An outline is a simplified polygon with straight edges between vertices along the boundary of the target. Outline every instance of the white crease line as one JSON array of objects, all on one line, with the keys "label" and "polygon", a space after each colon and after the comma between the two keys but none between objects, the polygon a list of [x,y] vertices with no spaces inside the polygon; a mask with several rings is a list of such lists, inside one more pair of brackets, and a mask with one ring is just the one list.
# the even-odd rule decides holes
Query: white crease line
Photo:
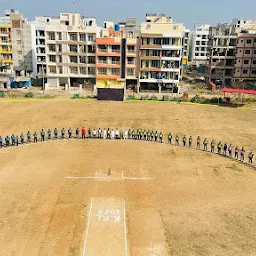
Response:
[{"label": "white crease line", "polygon": [[123,197],[124,212],[124,236],[125,252],[125,256],[128,256],[128,251],[127,238],[127,234],[126,219],[126,209],[125,204],[125,200]]},{"label": "white crease line", "polygon": [[91,214],[93,201],[93,197],[91,200],[89,212],[88,216],[87,225],[85,238],[84,242],[84,246],[82,256],[85,256],[85,252],[86,248],[88,235],[90,222],[91,218]]},{"label": "white crease line", "polygon": [[132,180],[153,180],[156,178],[145,178],[141,177],[143,178],[137,177],[123,177],[123,179]]},{"label": "white crease line", "polygon": [[155,180],[155,178],[139,177],[125,177],[124,178],[123,173],[121,177],[102,177],[88,176],[84,176],[78,177],[68,176],[64,178],[66,179],[117,179],[132,180]]}]

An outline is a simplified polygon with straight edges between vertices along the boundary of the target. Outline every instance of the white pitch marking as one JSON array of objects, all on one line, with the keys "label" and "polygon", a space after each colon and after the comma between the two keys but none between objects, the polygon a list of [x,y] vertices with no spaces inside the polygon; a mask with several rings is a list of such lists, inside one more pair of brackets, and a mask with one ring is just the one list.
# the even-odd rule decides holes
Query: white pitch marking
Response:
[{"label": "white pitch marking", "polygon": [[138,177],[123,177],[123,179],[130,180],[153,180],[156,178],[146,178],[140,177],[142,178]]},{"label": "white pitch marking", "polygon": [[[104,177],[88,176],[84,176],[78,177],[68,176],[64,178],[67,179],[109,179],[109,177]],[[144,177],[127,177],[123,176],[123,173],[121,179],[127,180],[153,180],[156,178]],[[113,178],[110,179],[119,179],[121,178],[115,177]]]},{"label": "white pitch marking", "polygon": [[91,200],[89,212],[87,224],[86,233],[84,243],[83,253],[82,256],[85,256],[85,253],[87,241],[88,236],[89,228],[91,217],[92,206],[93,202],[93,197]]},{"label": "white pitch marking", "polygon": [[128,251],[127,238],[127,234],[126,219],[126,209],[125,204],[125,200],[123,197],[124,212],[124,236],[125,252],[125,256],[128,256]]}]

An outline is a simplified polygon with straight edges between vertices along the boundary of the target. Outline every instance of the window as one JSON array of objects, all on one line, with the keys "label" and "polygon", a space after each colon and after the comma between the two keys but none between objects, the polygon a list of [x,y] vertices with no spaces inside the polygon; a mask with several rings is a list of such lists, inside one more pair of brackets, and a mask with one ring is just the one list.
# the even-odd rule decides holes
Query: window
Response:
[{"label": "window", "polygon": [[88,74],[91,75],[95,75],[95,68],[93,67],[88,67]]},{"label": "window", "polygon": [[201,53],[201,56],[205,56],[205,53]]},{"label": "window", "polygon": [[55,32],[48,32],[48,39],[51,40],[55,40]]},{"label": "window", "polygon": [[244,64],[249,64],[249,60],[244,60]]},{"label": "window", "polygon": [[256,50],[254,50],[254,55],[256,55]]},{"label": "window", "polygon": [[151,67],[159,68],[160,66],[160,61],[156,60],[152,60],[151,65]]},{"label": "window", "polygon": [[254,70],[253,71],[252,69],[251,74],[256,75],[256,69]]},{"label": "window", "polygon": [[202,35],[197,35],[198,38],[202,37],[200,36]]},{"label": "window", "polygon": [[170,43],[170,39],[168,38],[163,38],[163,45],[169,45]]},{"label": "window", "polygon": [[22,55],[22,51],[18,51],[18,55]]},{"label": "window", "polygon": [[153,50],[153,56],[160,56],[160,50]]},{"label": "window", "polygon": [[198,51],[199,51],[199,47],[196,47],[195,50]]},{"label": "window", "polygon": [[256,37],[254,40],[254,43],[256,43]]},{"label": "window", "polygon": [[88,64],[95,64],[95,57],[93,56],[89,56],[88,59]]},{"label": "window", "polygon": [[90,34],[89,36],[88,34],[88,41],[93,42],[94,40],[94,36]]},{"label": "window", "polygon": [[62,63],[62,56],[59,56],[59,62]]},{"label": "window", "polygon": [[240,43],[243,43],[243,40],[241,38]]},{"label": "window", "polygon": [[128,57],[128,64],[133,65],[135,65],[135,58],[131,57]]},{"label": "window", "polygon": [[252,43],[252,39],[247,39],[246,44],[251,44]]},{"label": "window", "polygon": [[128,68],[127,71],[127,76],[134,76],[134,69]]},{"label": "window", "polygon": [[78,61],[78,60],[77,56],[69,56],[70,58],[70,62],[73,63],[77,63]]},{"label": "window", "polygon": [[112,71],[112,75],[119,75],[120,73],[120,69],[118,68],[112,68],[111,71]]},{"label": "window", "polygon": [[56,50],[56,45],[54,44],[49,44],[49,51],[51,52],[55,52]]},{"label": "window", "polygon": [[150,51],[148,50],[146,50],[145,56],[149,56],[150,55]]},{"label": "window", "polygon": [[200,41],[196,41],[196,45],[200,45]]},{"label": "window", "polygon": [[58,52],[62,52],[62,45],[60,44],[57,45],[57,50]]},{"label": "window", "polygon": [[63,69],[64,68],[60,67],[57,69],[59,70],[59,74],[62,74],[63,73]]},{"label": "window", "polygon": [[146,44],[149,45],[150,45],[150,38],[147,38],[146,40]]},{"label": "window", "polygon": [[135,53],[135,46],[128,46],[128,52],[131,53]]},{"label": "window", "polygon": [[77,53],[78,51],[78,46],[76,45],[69,45],[70,52],[74,52]]},{"label": "window", "polygon": [[112,52],[120,52],[120,46],[118,45],[113,45],[112,48]]},{"label": "window", "polygon": [[242,70],[244,71],[241,73],[246,74],[248,73],[248,70]]},{"label": "window", "polygon": [[199,56],[199,53],[195,53],[195,56]]},{"label": "window", "polygon": [[85,65],[86,61],[86,57],[84,56],[80,56],[79,58],[79,62],[82,63],[84,63]]},{"label": "window", "polygon": [[56,74],[56,66],[49,66],[49,73],[54,74]]},{"label": "window", "polygon": [[80,34],[80,41],[86,41],[86,34],[84,33],[82,34]]},{"label": "window", "polygon": [[16,34],[20,36],[21,35],[21,31],[19,30],[15,31],[18,33]]},{"label": "window", "polygon": [[[120,58],[118,57],[112,57],[111,59],[111,63],[114,64],[120,64]],[[128,59],[129,61],[129,58]]]},{"label": "window", "polygon": [[70,40],[73,41],[77,41],[78,40],[77,35],[76,33],[70,33],[69,36],[70,36]]},{"label": "window", "polygon": [[78,74],[78,68],[76,67],[70,67],[70,73],[74,74]]},{"label": "window", "polygon": [[17,40],[17,44],[21,45],[21,40]]},{"label": "window", "polygon": [[49,61],[52,62],[56,62],[56,56],[54,55],[49,55]]},{"label": "window", "polygon": [[157,45],[161,45],[161,38],[153,38],[153,44]]},{"label": "window", "polygon": [[87,68],[85,67],[80,67],[80,74],[87,74]]},{"label": "window", "polygon": [[253,60],[252,63],[254,65],[256,65],[256,60]]},{"label": "window", "polygon": [[95,46],[93,45],[88,45],[88,53],[95,53]]},{"label": "window", "polygon": [[57,34],[58,40],[62,40],[62,33],[61,32],[57,32]]},{"label": "window", "polygon": [[98,68],[98,74],[101,75],[107,75],[107,68]]},{"label": "window", "polygon": [[251,50],[245,50],[245,54],[251,54]]}]

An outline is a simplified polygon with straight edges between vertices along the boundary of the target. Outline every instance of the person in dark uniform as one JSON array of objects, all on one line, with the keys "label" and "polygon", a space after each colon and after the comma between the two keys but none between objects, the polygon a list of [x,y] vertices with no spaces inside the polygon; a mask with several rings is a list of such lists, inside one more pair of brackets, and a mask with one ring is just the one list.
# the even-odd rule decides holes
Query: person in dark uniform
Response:
[{"label": "person in dark uniform", "polygon": [[157,130],[154,134],[155,138],[155,142],[159,141],[158,140],[158,133]]},{"label": "person in dark uniform", "polygon": [[225,141],[223,148],[223,155],[226,156],[227,154],[227,149],[228,147],[226,142]]},{"label": "person in dark uniform", "polygon": [[72,130],[70,126],[68,130],[68,136],[70,140],[72,136]]},{"label": "person in dark uniform", "polygon": [[15,138],[15,143],[17,147],[19,144],[19,137],[17,135]]},{"label": "person in dark uniform", "polygon": [[235,152],[235,159],[238,160],[238,157],[239,149],[236,145]]},{"label": "person in dark uniform", "polygon": [[23,133],[21,133],[20,138],[21,144],[24,144],[24,137]]},{"label": "person in dark uniform", "polygon": [[221,152],[222,144],[220,140],[217,146],[218,149],[218,153],[220,156]]},{"label": "person in dark uniform", "polygon": [[89,128],[88,131],[88,137],[91,138],[91,128]]},{"label": "person in dark uniform", "polygon": [[15,138],[14,133],[11,137],[12,145],[13,146],[15,146]]},{"label": "person in dark uniform", "polygon": [[0,147],[1,149],[3,145],[3,141],[1,135],[0,137]]},{"label": "person in dark uniform", "polygon": [[240,151],[240,161],[244,162],[242,161],[244,161],[245,150],[243,146],[242,149]]},{"label": "person in dark uniform", "polygon": [[56,140],[58,137],[58,131],[56,127],[54,130],[54,136]]},{"label": "person in dark uniform", "polygon": [[31,141],[31,134],[29,130],[27,133],[27,143],[30,143]]},{"label": "person in dark uniform", "polygon": [[252,150],[251,150],[248,156],[249,162],[249,164],[252,164],[253,163],[253,159],[254,155]]},{"label": "person in dark uniform", "polygon": [[44,142],[45,138],[45,133],[43,129],[41,131],[41,142]]},{"label": "person in dark uniform", "polygon": [[33,135],[34,139],[34,143],[37,143],[37,132],[35,131]]},{"label": "person in dark uniform", "polygon": [[185,148],[186,144],[186,136],[184,134],[183,139],[183,145]]},{"label": "person in dark uniform", "polygon": [[147,135],[147,141],[150,141],[151,137],[151,133],[150,130],[148,130]]},{"label": "person in dark uniform", "polygon": [[179,146],[179,135],[177,133],[175,140],[175,146]]},{"label": "person in dark uniform", "polygon": [[128,139],[131,139],[132,133],[131,129],[129,129],[128,132]]},{"label": "person in dark uniform", "polygon": [[168,137],[168,144],[172,144],[172,136],[171,132],[169,132]]},{"label": "person in dark uniform", "polygon": [[64,139],[65,135],[65,130],[66,129],[62,128],[61,133],[61,138]]},{"label": "person in dark uniform", "polygon": [[193,146],[192,145],[192,136],[190,136],[189,139],[189,147]]},{"label": "person in dark uniform", "polygon": [[155,134],[153,130],[151,132],[151,141],[154,141]]},{"label": "person in dark uniform", "polygon": [[230,144],[228,148],[229,155],[230,159],[232,156],[232,144]]},{"label": "person in dark uniform", "polygon": [[79,129],[77,127],[76,132],[76,138],[79,138]]},{"label": "person in dark uniform", "polygon": [[163,143],[163,133],[161,131],[159,135],[160,143]]},{"label": "person in dark uniform", "polygon": [[144,141],[148,140],[147,139],[147,132],[145,128],[143,133],[144,135]]},{"label": "person in dark uniform", "polygon": [[9,147],[10,145],[10,140],[9,136],[6,136],[5,139],[5,143],[6,147]]},{"label": "person in dark uniform", "polygon": [[204,147],[204,151],[207,151],[208,142],[207,138],[205,138],[203,143]]}]

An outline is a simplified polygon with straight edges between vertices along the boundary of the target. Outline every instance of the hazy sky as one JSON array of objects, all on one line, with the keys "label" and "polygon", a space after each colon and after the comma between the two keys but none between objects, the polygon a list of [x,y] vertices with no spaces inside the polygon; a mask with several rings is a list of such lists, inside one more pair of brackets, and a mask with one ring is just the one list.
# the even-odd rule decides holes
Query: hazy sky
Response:
[{"label": "hazy sky", "polygon": [[[174,21],[183,22],[188,28],[193,28],[195,24],[215,24],[219,22],[228,22],[234,18],[255,19],[256,21],[256,0],[188,0],[119,0],[76,0],[76,11],[86,16],[96,16],[99,25],[101,25],[103,20],[124,21],[128,17],[137,17],[138,23],[144,20],[145,13],[152,12],[161,12],[168,13],[169,16],[173,17]],[[0,0],[1,15],[3,14],[5,8],[11,8],[19,10],[29,19],[33,19],[34,16],[56,16],[61,12],[72,12],[73,8],[72,4],[74,0]]]}]

